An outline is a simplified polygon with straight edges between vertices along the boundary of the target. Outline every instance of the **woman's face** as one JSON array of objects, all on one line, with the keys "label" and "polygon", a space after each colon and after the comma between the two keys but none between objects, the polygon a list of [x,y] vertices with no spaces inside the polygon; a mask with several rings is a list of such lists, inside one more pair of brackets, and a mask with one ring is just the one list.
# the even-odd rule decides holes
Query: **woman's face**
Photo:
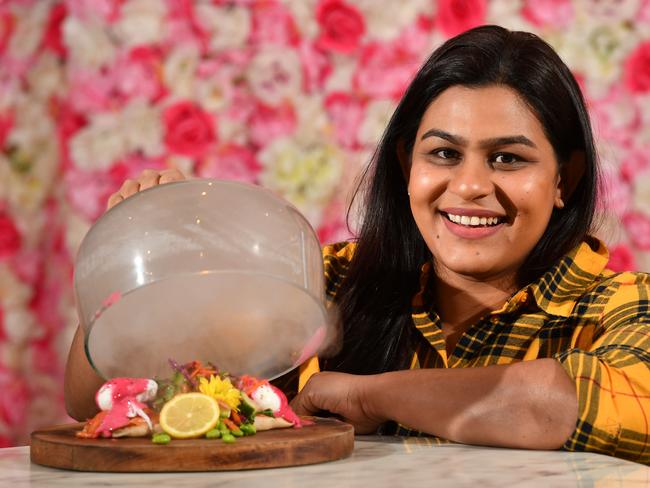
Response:
[{"label": "woman's face", "polygon": [[408,186],[414,219],[436,262],[436,271],[439,276],[454,275],[477,280],[499,279],[514,280],[517,271],[546,229],[554,206],[562,206],[558,165],[551,145],[544,133],[541,123],[514,90],[503,86],[472,88],[454,86],[441,93],[429,106],[420,123],[412,153]]}]

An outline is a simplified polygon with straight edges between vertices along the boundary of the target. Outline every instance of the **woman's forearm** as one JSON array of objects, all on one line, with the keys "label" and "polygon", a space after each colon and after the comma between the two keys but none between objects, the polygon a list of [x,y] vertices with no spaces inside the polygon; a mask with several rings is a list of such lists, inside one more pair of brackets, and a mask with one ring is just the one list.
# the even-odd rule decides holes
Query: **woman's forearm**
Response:
[{"label": "woman's forearm", "polygon": [[506,365],[457,369],[428,369],[390,372],[368,378],[364,385],[364,401],[372,415],[378,418],[394,420],[410,428],[463,443],[533,449],[555,449],[560,448],[575,429],[578,407],[575,385],[558,362],[552,359],[542,359]]},{"label": "woman's forearm", "polygon": [[98,410],[94,400],[95,394],[104,381],[101,378],[94,370],[87,360],[84,350],[84,340],[82,328],[78,327],[71,346],[66,367],[64,385],[64,390],[66,409],[69,415],[75,419],[83,421],[95,415]]}]

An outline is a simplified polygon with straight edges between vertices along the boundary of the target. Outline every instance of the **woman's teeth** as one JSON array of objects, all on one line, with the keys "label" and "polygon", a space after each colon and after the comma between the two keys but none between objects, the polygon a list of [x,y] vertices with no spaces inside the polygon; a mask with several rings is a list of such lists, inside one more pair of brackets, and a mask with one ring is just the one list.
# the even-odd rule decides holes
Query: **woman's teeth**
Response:
[{"label": "woman's teeth", "polygon": [[457,215],[444,213],[444,215],[451,221],[457,224],[468,226],[476,227],[481,226],[492,226],[497,225],[501,220],[497,217],[483,217],[462,215]]}]

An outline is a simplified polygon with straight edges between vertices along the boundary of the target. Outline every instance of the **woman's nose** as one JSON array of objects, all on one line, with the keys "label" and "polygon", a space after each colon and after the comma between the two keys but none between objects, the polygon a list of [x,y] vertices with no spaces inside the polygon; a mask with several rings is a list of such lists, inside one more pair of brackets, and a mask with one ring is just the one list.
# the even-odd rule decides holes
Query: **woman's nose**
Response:
[{"label": "woman's nose", "polygon": [[456,194],[468,202],[488,195],[494,191],[494,185],[492,179],[492,170],[489,166],[483,159],[475,158],[467,158],[455,167],[448,185],[448,190]]}]

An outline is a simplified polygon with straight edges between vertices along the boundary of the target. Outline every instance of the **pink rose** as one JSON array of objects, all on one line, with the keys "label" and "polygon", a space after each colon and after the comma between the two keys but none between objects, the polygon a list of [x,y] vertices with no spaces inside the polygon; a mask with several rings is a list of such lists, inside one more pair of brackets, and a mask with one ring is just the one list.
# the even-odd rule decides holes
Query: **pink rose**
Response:
[{"label": "pink rose", "polygon": [[85,171],[73,166],[64,173],[65,193],[68,202],[73,209],[87,220],[93,222],[105,212],[108,199],[112,193],[116,192],[126,179],[137,177],[145,169],[161,169],[166,168],[162,160],[133,156],[116,163],[107,171]]},{"label": "pink rose", "polygon": [[71,95],[68,99],[70,105],[76,112],[83,113],[103,112],[112,110],[114,105],[114,82],[113,78],[100,71],[94,71],[82,69],[71,68],[68,73],[68,91]]},{"label": "pink rose", "polygon": [[111,71],[114,89],[118,93],[126,100],[136,97],[152,101],[156,101],[163,97],[167,92],[160,75],[162,64],[162,54],[155,48],[142,46],[135,48],[118,59],[114,64]]},{"label": "pink rose", "polygon": [[251,43],[260,45],[270,43],[274,44],[295,46],[299,41],[300,35],[294,21],[293,17],[287,7],[280,3],[267,1],[265,2],[256,2],[251,10],[252,16],[252,22],[250,39]]},{"label": "pink rose", "polygon": [[633,183],[637,175],[650,169],[650,146],[645,146],[647,147],[640,146],[626,153],[620,166],[620,171],[623,178],[626,182]]},{"label": "pink rose", "polygon": [[597,203],[598,210],[609,210],[618,216],[623,215],[629,207],[630,201],[631,190],[628,183],[624,180],[614,171],[608,170],[603,172],[601,180],[601,189],[603,198],[600,198]]},{"label": "pink rose", "polygon": [[438,9],[435,23],[437,28],[443,32],[447,36],[451,37],[467,30],[485,23],[486,13],[486,0],[440,0],[438,3]]},{"label": "pink rose", "polygon": [[353,237],[353,235],[347,225],[346,216],[346,210],[342,201],[335,200],[324,210],[321,224],[317,230],[317,235],[322,245],[345,241]]},{"label": "pink rose", "polygon": [[566,26],[572,22],[574,17],[574,10],[571,0],[526,0],[521,13],[527,20],[536,26],[542,28],[548,26],[556,28]]},{"label": "pink rose", "polygon": [[65,58],[67,51],[66,46],[64,45],[62,33],[62,25],[68,13],[66,5],[60,3],[54,5],[49,12],[49,17],[43,34],[43,38],[42,42],[44,47],[51,50],[63,58]]},{"label": "pink rose", "polygon": [[56,352],[52,338],[46,338],[33,341],[30,347],[31,351],[32,365],[35,371],[44,374],[51,376],[58,376],[62,370],[59,356]]},{"label": "pink rose", "polygon": [[99,18],[111,24],[120,18],[121,12],[121,7],[125,0],[67,0],[65,3],[71,15],[84,21],[88,21],[95,18]]},{"label": "pink rose", "polygon": [[251,183],[257,183],[261,167],[257,160],[253,151],[246,147],[234,144],[230,144],[217,149],[216,154],[212,154],[202,160],[197,170],[197,175],[204,178],[214,178],[241,181]]},{"label": "pink rose", "polygon": [[329,117],[335,128],[336,136],[338,141],[342,146],[352,149],[358,148],[359,144],[357,137],[358,130],[364,118],[365,106],[361,101],[346,93],[336,92],[327,96],[324,103]]},{"label": "pink rose", "polygon": [[332,71],[332,63],[330,59],[326,54],[311,43],[303,42],[298,49],[303,72],[303,89],[309,94],[322,89],[327,79]]},{"label": "pink rose", "polygon": [[619,272],[626,271],[633,271],[637,268],[634,256],[628,246],[621,244],[610,250],[610,258],[607,267],[613,271]]},{"label": "pink rose", "polygon": [[265,146],[277,138],[293,133],[296,127],[296,117],[293,106],[289,103],[283,103],[276,107],[271,107],[259,102],[255,110],[252,111],[249,121],[249,134],[251,142],[259,147]]},{"label": "pink rose", "polygon": [[642,212],[632,211],[626,214],[623,218],[623,223],[626,229],[628,235],[635,246],[643,250],[648,251],[650,250],[650,217]]},{"label": "pink rose", "polygon": [[165,127],[165,143],[170,152],[193,157],[202,157],[216,141],[215,130],[215,124],[211,115],[200,107],[189,101],[181,101],[166,108],[163,115]]},{"label": "pink rose", "polygon": [[359,62],[352,81],[354,90],[370,98],[389,98],[397,100],[401,97],[420,64],[420,58],[406,46],[396,43],[371,42],[362,48]]},{"label": "pink rose", "polygon": [[624,77],[626,86],[632,93],[643,93],[650,92],[650,40],[646,40],[638,45],[625,62],[625,73]]},{"label": "pink rose", "polygon": [[355,7],[340,0],[320,0],[316,8],[316,18],[320,26],[320,34],[317,40],[317,45],[323,49],[341,53],[350,53],[355,51],[359,47],[361,39],[365,32],[365,21],[360,11]]},{"label": "pink rose", "polygon": [[3,260],[12,256],[20,249],[22,242],[22,238],[20,233],[10,215],[5,212],[0,212],[0,260]]}]

